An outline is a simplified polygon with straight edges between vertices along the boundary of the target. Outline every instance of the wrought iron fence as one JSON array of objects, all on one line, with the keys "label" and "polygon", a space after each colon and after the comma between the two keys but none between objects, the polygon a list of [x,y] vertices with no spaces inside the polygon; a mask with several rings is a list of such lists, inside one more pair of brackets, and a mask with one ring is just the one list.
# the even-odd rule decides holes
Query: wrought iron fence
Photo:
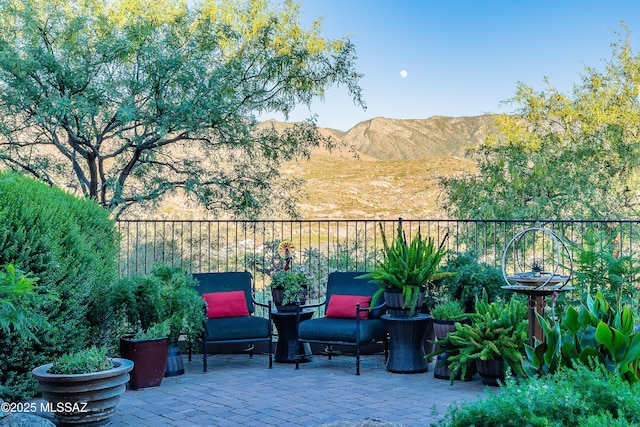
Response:
[{"label": "wrought iron fence", "polygon": [[[121,220],[116,223],[123,240],[119,266],[120,275],[148,273],[156,262],[161,262],[193,272],[224,271],[251,271],[259,288],[264,285],[267,274],[273,267],[275,249],[281,240],[292,240],[296,248],[296,262],[303,263],[313,269],[320,282],[331,270],[356,271],[370,270],[381,255],[383,232],[389,240],[394,237],[398,221],[402,221],[406,235],[410,239],[420,230],[424,237],[431,237],[438,243],[442,242],[452,252],[474,252],[482,262],[500,267],[504,249],[513,236],[523,229],[538,226],[551,230],[574,248],[582,246],[586,231],[591,230],[613,236],[618,254],[631,254],[636,252],[640,220],[598,221],[551,220],[547,221],[489,220],[265,220],[257,221],[205,220]],[[546,243],[533,241],[524,242],[528,249],[523,259],[534,262],[548,250]]]}]

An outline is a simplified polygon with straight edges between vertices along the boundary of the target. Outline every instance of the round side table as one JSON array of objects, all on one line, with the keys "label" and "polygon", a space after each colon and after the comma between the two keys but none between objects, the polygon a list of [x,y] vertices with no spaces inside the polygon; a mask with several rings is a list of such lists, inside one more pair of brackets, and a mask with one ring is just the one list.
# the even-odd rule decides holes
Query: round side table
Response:
[{"label": "round side table", "polygon": [[[274,361],[280,363],[296,363],[296,354],[300,357],[300,362],[309,362],[312,357],[311,351],[309,343],[297,343],[297,335],[296,312],[284,312],[272,311],[272,318],[277,329],[278,333],[278,340],[275,354]],[[300,322],[311,319],[314,313],[314,309],[303,309],[300,314]]]},{"label": "round side table", "polygon": [[412,317],[397,317],[386,314],[381,317],[384,322],[389,334],[389,357],[387,363],[387,370],[398,373],[421,373],[428,371],[428,362],[426,358],[423,343],[428,326],[432,319],[431,315],[419,314]]}]

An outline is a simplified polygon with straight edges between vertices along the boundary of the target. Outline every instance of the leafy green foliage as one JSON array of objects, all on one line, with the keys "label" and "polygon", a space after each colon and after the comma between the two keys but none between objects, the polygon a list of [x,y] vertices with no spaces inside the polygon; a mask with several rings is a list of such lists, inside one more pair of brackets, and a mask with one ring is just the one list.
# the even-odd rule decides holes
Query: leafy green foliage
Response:
[{"label": "leafy green foliage", "polygon": [[449,301],[437,303],[431,310],[430,313],[434,319],[441,320],[459,320],[460,317],[465,315],[465,312],[460,302],[456,300],[452,300],[454,301]]},{"label": "leafy green foliage", "polygon": [[344,85],[356,104],[364,107],[358,82],[361,76],[355,70],[355,48],[348,39],[334,40],[322,36],[319,19],[308,28],[301,27],[299,5],[289,1],[276,7],[263,0],[205,0],[194,5],[180,0],[132,2],[125,0],[6,0],[0,16],[0,135],[3,139],[0,161],[12,168],[85,195],[118,213],[132,205],[152,202],[178,191],[209,209],[251,216],[270,208],[292,214],[298,181],[279,175],[280,162],[309,156],[313,147],[333,147],[333,141],[319,134],[313,119],[284,129],[260,125],[255,116],[273,113],[287,114],[300,104],[307,105],[333,85]]},{"label": "leafy green foliage", "polygon": [[277,270],[272,277],[271,286],[272,289],[282,289],[284,293],[282,304],[294,304],[300,297],[304,289],[307,289],[309,284],[309,280],[304,270],[300,266],[294,265],[288,270]]},{"label": "leafy green foliage", "polygon": [[588,296],[586,304],[582,304],[577,310],[571,306],[567,307],[566,312],[559,323],[538,315],[538,321],[544,333],[544,343],[536,342],[535,348],[526,344],[526,356],[522,364],[524,372],[530,377],[556,372],[562,366],[574,367],[577,363],[599,363],[625,380],[631,383],[640,382],[640,333],[634,332],[635,320],[631,310],[626,304],[614,309],[601,293],[597,292],[595,297]]},{"label": "leafy green foliage", "polygon": [[202,332],[204,321],[204,307],[202,299],[195,289],[196,282],[192,275],[178,268],[171,267],[161,264],[157,264],[150,275],[138,275],[121,278],[116,284],[112,297],[112,307],[123,314],[127,329],[132,333],[156,337],[165,326],[156,326],[165,322],[169,329],[164,336],[169,336],[170,342],[177,343],[181,333],[187,334],[188,339],[194,339]]},{"label": "leafy green foliage", "polygon": [[479,262],[477,256],[469,252],[457,252],[449,257],[442,271],[455,273],[444,277],[436,283],[438,288],[442,289],[441,293],[447,293],[450,299],[461,301],[466,308],[472,308],[477,298],[482,298],[483,292],[486,292],[489,301],[494,301],[497,297],[508,298],[509,294],[500,287],[504,285],[502,273],[498,268]]},{"label": "leafy green foliage", "polygon": [[381,288],[373,295],[371,306],[375,306],[375,302],[386,289],[400,289],[404,297],[403,309],[410,308],[412,314],[416,306],[420,292],[430,281],[441,277],[446,274],[438,271],[439,264],[447,252],[444,244],[448,234],[437,248],[434,240],[431,236],[423,240],[420,229],[409,244],[402,228],[402,221],[399,220],[395,239],[389,244],[385,235],[383,225],[379,223],[383,244],[383,260],[379,261],[375,269],[357,278],[360,279],[372,279],[380,282]]},{"label": "leafy green foliage", "polygon": [[622,303],[631,304],[637,300],[638,289],[637,284],[640,272],[640,265],[635,257],[631,254],[623,255],[619,254],[619,236],[616,232],[600,231],[599,233],[592,229],[588,229],[584,232],[581,245],[573,244],[571,246],[574,256],[575,271],[572,283],[580,301],[585,301],[588,296],[600,291],[609,302],[618,305]]},{"label": "leafy green foliage", "polygon": [[[40,279],[32,284],[39,297],[32,305],[50,326],[45,329],[33,330],[39,342],[24,339],[18,331],[13,330],[0,339],[5,342],[0,346],[0,383],[5,384],[1,397],[7,400],[30,398],[35,390],[35,382],[30,375],[30,370],[39,365],[48,363],[62,354],[85,348],[91,345],[114,345],[114,331],[117,325],[107,299],[117,275],[117,256],[119,252],[119,239],[109,213],[93,201],[80,200],[60,190],[12,173],[1,173],[0,181],[0,265],[13,265],[18,270],[27,272]],[[31,298],[25,294],[25,303]]]},{"label": "leafy green foliage", "polygon": [[169,319],[154,324],[145,330],[138,330],[133,337],[133,339],[138,340],[144,340],[157,339],[169,337],[171,333],[171,329]]},{"label": "leafy green foliage", "polygon": [[572,93],[560,93],[549,82],[546,88],[539,92],[522,83],[518,85],[515,97],[509,101],[518,107],[514,114],[496,115],[498,131],[491,134],[472,153],[478,164],[478,173],[447,178],[442,181],[447,199],[446,203],[453,218],[499,219],[599,219],[632,218],[637,216],[640,191],[640,182],[637,178],[640,168],[640,145],[637,138],[637,130],[640,124],[640,106],[637,101],[640,82],[636,77],[640,64],[640,57],[632,51],[630,36],[613,43],[612,59],[602,71],[588,66],[580,82],[574,85]]},{"label": "leafy green foliage", "polygon": [[81,374],[99,372],[113,368],[113,364],[110,358],[106,356],[108,350],[104,347],[100,348],[93,346],[90,348],[61,356],[58,360],[54,362],[47,372],[53,374]]},{"label": "leafy green foliage", "polygon": [[492,427],[496,426],[567,427],[622,426],[634,426],[640,424],[640,390],[638,384],[630,385],[600,366],[588,367],[580,365],[574,369],[562,368],[555,374],[542,378],[523,380],[519,383],[508,379],[505,386],[501,387],[500,392],[477,400],[451,406],[445,417],[433,426],[438,427]]},{"label": "leafy green foliage", "polygon": [[47,326],[47,320],[38,310],[39,304],[47,300],[51,300],[52,295],[41,295],[37,293],[35,285],[38,279],[29,274],[17,270],[13,265],[9,264],[0,273],[0,334],[10,334],[14,331],[27,340],[39,341],[33,330]]},{"label": "leafy green foliage", "polygon": [[446,339],[435,342],[442,347],[426,357],[430,357],[446,352],[448,356],[446,360],[451,371],[451,383],[460,373],[462,378],[466,378],[468,365],[476,360],[490,360],[502,357],[505,363],[505,368],[509,367],[513,373],[524,374],[521,367],[525,342],[528,338],[527,308],[517,295],[512,295],[508,302],[500,300],[489,303],[485,292],[482,299],[477,299],[475,305],[475,313],[467,314],[471,320],[471,324],[456,322],[456,330],[448,333]]}]

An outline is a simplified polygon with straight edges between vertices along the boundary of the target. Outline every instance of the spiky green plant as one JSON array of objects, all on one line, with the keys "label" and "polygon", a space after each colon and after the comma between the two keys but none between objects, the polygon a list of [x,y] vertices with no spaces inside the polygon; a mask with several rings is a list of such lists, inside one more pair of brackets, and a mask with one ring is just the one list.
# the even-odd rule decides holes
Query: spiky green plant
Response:
[{"label": "spiky green plant", "polygon": [[454,273],[443,273],[438,270],[439,264],[448,251],[444,246],[448,233],[437,248],[434,240],[431,236],[423,240],[420,229],[409,244],[402,228],[402,221],[398,222],[396,237],[389,245],[382,224],[379,223],[383,245],[383,259],[379,262],[374,270],[358,277],[362,279],[371,279],[379,281],[381,287],[373,296],[371,306],[375,306],[377,299],[388,289],[401,289],[404,299],[403,309],[410,308],[410,314],[413,314],[420,292],[429,281],[440,278],[444,275]]}]

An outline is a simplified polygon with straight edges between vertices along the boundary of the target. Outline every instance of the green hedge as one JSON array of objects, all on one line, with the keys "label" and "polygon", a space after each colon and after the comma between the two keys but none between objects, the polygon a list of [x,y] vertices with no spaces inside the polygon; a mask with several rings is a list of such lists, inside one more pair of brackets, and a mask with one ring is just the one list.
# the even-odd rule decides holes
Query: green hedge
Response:
[{"label": "green hedge", "polygon": [[119,241],[114,221],[109,218],[109,212],[92,201],[79,199],[35,180],[11,173],[0,173],[0,266],[10,264],[39,278],[37,285],[38,292],[56,294],[59,302],[43,304],[40,309],[49,322],[49,327],[35,332],[40,342],[22,339],[18,334],[0,334],[0,383],[4,385],[0,394],[6,401],[31,397],[35,391],[35,383],[30,377],[29,371],[37,365],[48,362],[62,354],[94,344],[108,344],[113,338],[113,330],[116,325],[105,302],[110,289],[117,277],[117,258],[119,250]]},{"label": "green hedge", "polygon": [[535,427],[540,426],[561,427],[640,426],[640,384],[631,385],[601,366],[590,368],[579,366],[575,369],[563,368],[556,374],[534,379],[524,380],[519,385],[513,380],[496,393],[481,399],[452,406],[442,420],[431,426],[442,427],[473,427],[524,426]]}]

